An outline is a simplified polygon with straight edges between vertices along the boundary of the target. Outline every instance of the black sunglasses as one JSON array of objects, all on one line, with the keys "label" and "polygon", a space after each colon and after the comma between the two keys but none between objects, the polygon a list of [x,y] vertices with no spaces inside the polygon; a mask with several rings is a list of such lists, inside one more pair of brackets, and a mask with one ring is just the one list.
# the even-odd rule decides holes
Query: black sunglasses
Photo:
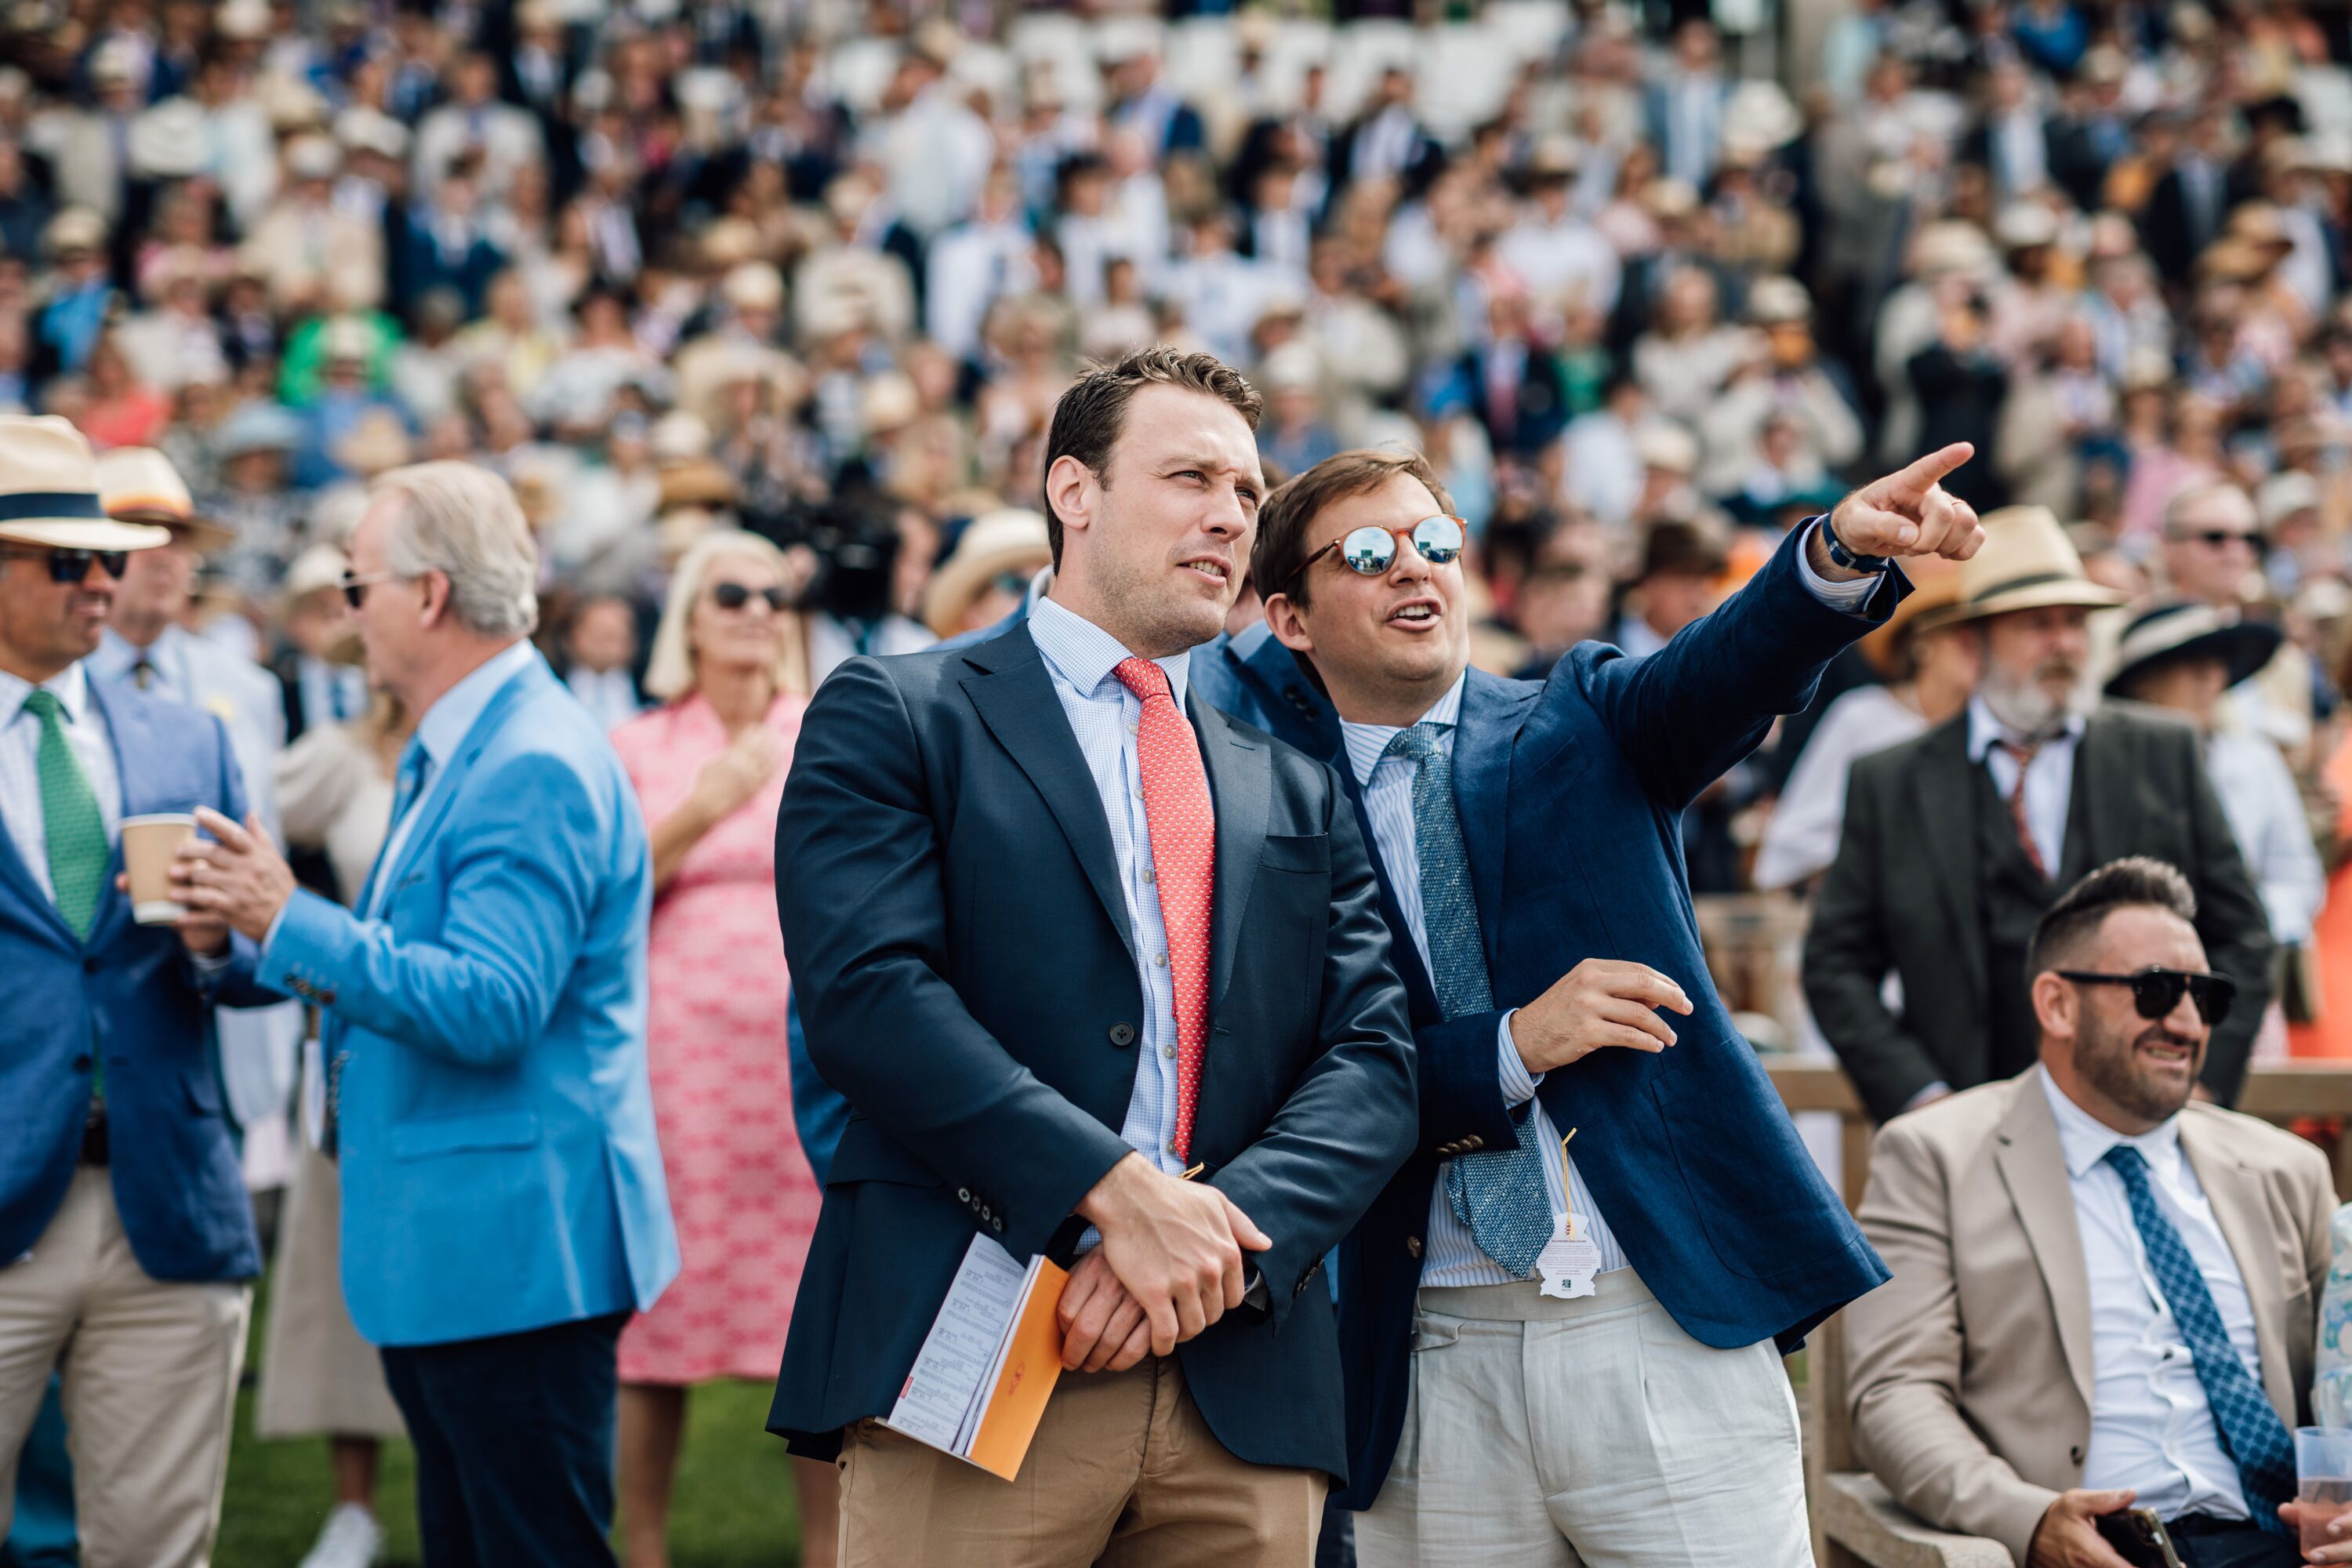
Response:
[{"label": "black sunglasses", "polygon": [[1282,592],[1286,594],[1317,561],[1336,551],[1349,569],[1363,576],[1381,576],[1391,568],[1397,557],[1399,538],[1409,538],[1421,557],[1433,564],[1450,563],[1458,558],[1465,542],[1464,522],[1458,518],[1440,514],[1422,520],[1406,529],[1392,530],[1369,525],[1352,530],[1341,538],[1309,555],[1286,578]]},{"label": "black sunglasses", "polygon": [[2259,552],[2263,548],[2264,537],[2261,532],[2223,530],[2205,530],[2186,536],[2213,549],[2221,549],[2242,542]]},{"label": "black sunglasses", "polygon": [[756,591],[742,583],[722,582],[713,585],[710,597],[715,605],[722,611],[733,612],[744,609],[755,593],[765,602],[770,610],[780,614],[789,607],[790,594],[782,586],[769,586]]},{"label": "black sunglasses", "polygon": [[362,575],[344,574],[338,584],[348,605],[355,612],[363,606],[368,588],[373,584],[397,580],[397,574],[385,572]]},{"label": "black sunglasses", "polygon": [[102,567],[110,576],[119,580],[124,574],[129,552],[124,551],[94,551],[83,549],[55,548],[47,550],[28,549],[0,550],[0,558],[47,561],[50,581],[61,584],[78,584],[85,580],[93,563]]},{"label": "black sunglasses", "polygon": [[2189,995],[2200,1018],[2208,1026],[2217,1026],[2229,1016],[2235,994],[2235,983],[2220,975],[2153,966],[2133,973],[2123,974],[2082,971],[2059,971],[2060,977],[2078,984],[2126,985],[2132,990],[2137,1013],[2149,1020],[2163,1019],[2177,1007],[2185,991]]}]

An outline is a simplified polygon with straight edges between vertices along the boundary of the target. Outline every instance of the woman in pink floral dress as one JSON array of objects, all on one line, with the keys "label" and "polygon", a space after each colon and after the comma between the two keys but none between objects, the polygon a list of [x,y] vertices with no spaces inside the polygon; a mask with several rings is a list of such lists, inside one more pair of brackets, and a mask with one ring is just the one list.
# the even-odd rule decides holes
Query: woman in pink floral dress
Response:
[{"label": "woman in pink floral dress", "polygon": [[[646,685],[666,705],[619,726],[612,739],[637,790],[651,837],[656,889],[650,932],[649,1059],[655,1106],[684,1266],[653,1310],[633,1320],[620,1340],[619,1473],[629,1568],[666,1568],[666,1522],[688,1386],[717,1378],[773,1379],[822,1195],[793,1132],[785,1029],[788,985],[776,912],[773,822],[805,699],[797,620],[785,609],[788,565],[772,544],[732,530],[705,536],[680,561],[656,637]],[[830,1467],[795,1460],[806,1562],[831,1562],[834,1472]]]}]

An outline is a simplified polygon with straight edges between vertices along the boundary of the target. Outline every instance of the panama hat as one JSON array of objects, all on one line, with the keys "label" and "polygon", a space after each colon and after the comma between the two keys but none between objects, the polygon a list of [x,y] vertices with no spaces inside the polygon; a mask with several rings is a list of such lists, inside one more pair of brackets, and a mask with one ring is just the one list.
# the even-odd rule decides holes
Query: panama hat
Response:
[{"label": "panama hat", "polygon": [[68,421],[57,416],[0,417],[0,540],[58,549],[120,551],[150,549],[171,542],[167,529],[117,521],[108,518],[100,501],[97,463],[85,438]]},{"label": "panama hat", "polygon": [[965,528],[953,551],[927,585],[922,603],[923,619],[936,636],[949,637],[962,629],[961,620],[987,584],[1001,573],[1016,572],[1025,580],[1051,561],[1045,517],[1032,510],[1010,508],[986,513],[972,520]]},{"label": "panama hat", "polygon": [[235,542],[234,529],[196,513],[190,492],[173,465],[163,452],[149,447],[112,448],[97,458],[96,470],[102,505],[109,517],[118,521],[163,525],[200,554],[209,554]]},{"label": "panama hat", "polygon": [[2105,685],[2108,695],[2122,695],[2136,679],[2162,665],[2181,658],[2218,658],[2227,668],[2226,684],[2233,686],[2253,675],[2268,663],[2284,639],[2281,628],[2272,624],[2241,619],[2236,613],[2200,603],[2178,602],[2155,605],[2130,621],[2116,648],[2116,668]]},{"label": "panama hat", "polygon": [[1989,512],[1981,520],[1985,540],[1977,555],[1960,566],[1958,600],[1929,621],[1932,626],[1950,625],[2020,610],[2056,607],[2108,608],[2126,603],[2126,596],[2089,580],[2077,552],[2050,509],[2035,506],[2013,506]]}]

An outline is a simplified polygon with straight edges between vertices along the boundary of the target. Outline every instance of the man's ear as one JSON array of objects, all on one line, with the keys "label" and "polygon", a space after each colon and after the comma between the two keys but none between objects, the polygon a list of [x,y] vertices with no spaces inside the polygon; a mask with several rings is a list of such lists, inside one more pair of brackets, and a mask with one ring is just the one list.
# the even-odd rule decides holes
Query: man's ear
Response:
[{"label": "man's ear", "polygon": [[1093,471],[1072,455],[1065,454],[1055,460],[1045,479],[1044,494],[1066,530],[1082,530],[1090,525],[1101,486]]},{"label": "man's ear", "polygon": [[2042,1032],[2053,1037],[2071,1041],[2077,1033],[2083,999],[2080,988],[2061,977],[2055,971],[2045,970],[2032,977],[2030,996]]},{"label": "man's ear", "polygon": [[1298,607],[1287,595],[1278,594],[1262,603],[1265,617],[1276,638],[1296,654],[1309,657],[1313,652],[1313,643]]}]

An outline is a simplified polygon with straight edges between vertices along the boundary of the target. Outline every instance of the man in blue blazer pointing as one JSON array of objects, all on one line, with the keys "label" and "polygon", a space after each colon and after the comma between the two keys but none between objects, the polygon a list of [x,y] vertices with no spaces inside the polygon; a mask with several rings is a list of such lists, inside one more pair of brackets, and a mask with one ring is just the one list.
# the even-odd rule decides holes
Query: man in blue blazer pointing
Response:
[{"label": "man in blue blazer pointing", "polygon": [[1339,1293],[1357,1541],[1365,1568],[1514,1563],[1646,1567],[1722,1556],[1775,1568],[1811,1563],[1796,1414],[1778,1354],[1837,1307],[1885,1279],[1885,1270],[1807,1156],[1759,1067],[1711,988],[1687,889],[1676,818],[1708,784],[1760,742],[1774,715],[1804,707],[1827,660],[1885,617],[1909,587],[1888,556],[1975,552],[1975,515],[1936,482],[1970,455],[1960,444],[1866,488],[1792,535],[1752,583],[1650,658],[1585,643],[1538,682],[1469,670],[1461,525],[1428,463],[1403,450],[1344,453],[1311,468],[1267,501],[1252,559],[1272,633],[1318,680],[1340,722],[1340,771],[1363,821],[1414,1023],[1422,1121],[1415,1152],[1341,1248]]},{"label": "man in blue blazer pointing", "polygon": [[392,830],[353,911],[301,890],[265,835],[207,816],[220,841],[187,858],[184,896],[260,942],[259,977],[323,1009],[331,1128],[343,1179],[343,1286],[355,1326],[382,1350],[387,1380],[417,1448],[420,1530],[429,1564],[609,1564],[616,1336],[628,1313],[650,1305],[678,1268],[644,1056],[650,856],[634,791],[598,725],[531,647],[536,564],[529,530],[508,485],[484,468],[445,461],[383,475],[352,538],[346,583],[373,679],[422,717],[397,770]]}]

